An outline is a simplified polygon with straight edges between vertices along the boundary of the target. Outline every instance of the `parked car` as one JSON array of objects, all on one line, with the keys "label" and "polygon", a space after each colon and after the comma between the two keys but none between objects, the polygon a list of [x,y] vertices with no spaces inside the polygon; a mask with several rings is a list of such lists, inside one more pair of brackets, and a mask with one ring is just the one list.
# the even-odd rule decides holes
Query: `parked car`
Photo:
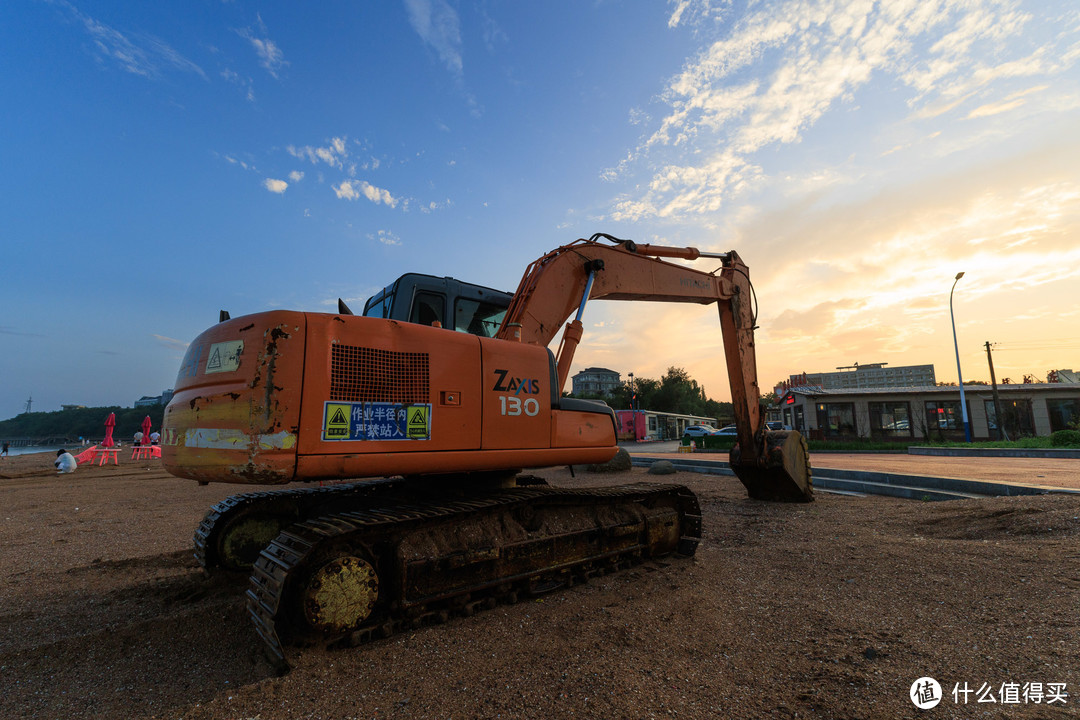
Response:
[{"label": "parked car", "polygon": [[719,432],[715,427],[707,425],[693,425],[687,427],[684,431],[684,436],[696,437],[700,437],[714,435]]},{"label": "parked car", "polygon": [[733,437],[737,435],[737,429],[735,425],[730,425],[724,427],[717,430],[715,434],[721,436],[729,436]]},{"label": "parked car", "polygon": [[768,429],[774,431],[789,430],[793,429],[789,426],[785,426],[782,422],[776,421],[767,421],[766,425]]}]

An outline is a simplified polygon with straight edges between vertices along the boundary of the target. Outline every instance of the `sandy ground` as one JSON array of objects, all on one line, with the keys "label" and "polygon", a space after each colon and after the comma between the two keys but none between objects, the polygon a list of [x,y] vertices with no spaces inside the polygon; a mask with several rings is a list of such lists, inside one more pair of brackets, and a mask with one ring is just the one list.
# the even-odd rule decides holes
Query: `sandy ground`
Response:
[{"label": "sandy ground", "polygon": [[[656,478],[638,469],[622,475],[570,477],[564,469],[542,471],[552,483],[573,486],[648,480],[685,483],[699,495],[704,515],[704,541],[692,560],[664,559],[573,588],[352,649],[294,651],[294,671],[278,678],[264,659],[241,600],[244,582],[208,578],[190,554],[191,531],[211,504],[242,488],[175,480],[152,463],[122,460],[118,468],[87,467],[57,478],[47,454],[0,460],[0,576],[4,585],[0,636],[0,717],[67,718],[653,718],[1075,718],[1080,702],[1080,497],[1064,495],[930,503],[821,493],[814,504],[782,505],[749,501],[736,479],[683,473]],[[934,710],[918,711],[907,696],[914,680],[934,676],[946,697]],[[1028,702],[1002,703],[1027,684]],[[1048,705],[1060,683],[1071,696]],[[1034,704],[1035,683],[1042,683],[1043,703]]]}]

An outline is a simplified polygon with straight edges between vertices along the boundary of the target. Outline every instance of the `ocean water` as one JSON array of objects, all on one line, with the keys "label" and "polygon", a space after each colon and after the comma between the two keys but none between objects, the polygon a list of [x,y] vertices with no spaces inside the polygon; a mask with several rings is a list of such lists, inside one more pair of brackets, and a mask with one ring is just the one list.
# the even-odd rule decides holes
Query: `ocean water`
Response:
[{"label": "ocean water", "polygon": [[55,455],[56,451],[62,447],[75,455],[87,446],[75,445],[37,446],[9,447],[9,456],[13,456],[44,452],[50,452]]}]

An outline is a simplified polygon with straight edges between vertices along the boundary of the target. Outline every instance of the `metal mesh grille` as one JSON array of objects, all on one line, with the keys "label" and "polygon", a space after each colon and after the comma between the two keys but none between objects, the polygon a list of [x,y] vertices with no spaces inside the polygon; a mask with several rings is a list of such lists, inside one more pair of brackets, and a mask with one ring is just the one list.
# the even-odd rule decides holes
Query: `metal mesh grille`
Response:
[{"label": "metal mesh grille", "polygon": [[330,400],[356,402],[389,402],[422,404],[430,401],[429,382],[429,356],[425,353],[397,352],[337,344],[332,346]]}]

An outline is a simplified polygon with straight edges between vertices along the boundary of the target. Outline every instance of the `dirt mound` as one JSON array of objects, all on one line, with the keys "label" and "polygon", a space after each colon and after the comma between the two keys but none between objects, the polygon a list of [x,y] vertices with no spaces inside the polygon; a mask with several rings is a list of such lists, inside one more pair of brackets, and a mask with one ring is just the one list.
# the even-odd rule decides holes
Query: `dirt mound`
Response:
[{"label": "dirt mound", "polygon": [[1073,538],[1080,534],[1080,515],[1073,509],[1063,507],[1050,496],[1033,497],[1003,497],[964,503],[941,503],[930,507],[923,530],[924,534],[942,538],[962,540],[1002,540],[1032,536],[1054,539]]}]

